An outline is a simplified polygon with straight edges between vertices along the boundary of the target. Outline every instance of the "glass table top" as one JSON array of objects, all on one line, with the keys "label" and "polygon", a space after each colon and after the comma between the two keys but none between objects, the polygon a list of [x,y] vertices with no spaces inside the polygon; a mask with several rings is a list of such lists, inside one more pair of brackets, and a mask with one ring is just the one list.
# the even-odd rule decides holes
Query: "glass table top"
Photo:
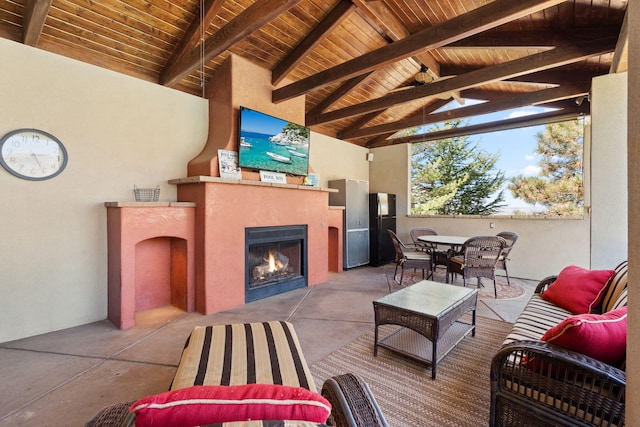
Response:
[{"label": "glass table top", "polygon": [[446,284],[438,282],[424,280],[393,293],[387,295],[375,301],[377,303],[396,307],[435,317],[436,317],[458,305],[474,294],[478,292],[477,289],[469,288]]}]

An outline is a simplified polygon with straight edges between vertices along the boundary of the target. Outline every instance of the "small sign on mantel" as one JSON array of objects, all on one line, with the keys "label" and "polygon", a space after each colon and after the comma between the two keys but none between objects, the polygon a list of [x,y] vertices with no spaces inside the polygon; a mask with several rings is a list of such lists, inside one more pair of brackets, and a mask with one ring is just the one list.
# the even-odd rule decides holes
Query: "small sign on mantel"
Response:
[{"label": "small sign on mantel", "polygon": [[234,151],[225,150],[219,149],[218,151],[219,167],[220,177],[223,178],[242,179],[242,173],[240,168],[238,165],[238,153]]},{"label": "small sign on mantel", "polygon": [[260,178],[262,182],[276,183],[281,184],[287,184],[286,176],[284,173],[280,173],[268,171],[260,170]]}]

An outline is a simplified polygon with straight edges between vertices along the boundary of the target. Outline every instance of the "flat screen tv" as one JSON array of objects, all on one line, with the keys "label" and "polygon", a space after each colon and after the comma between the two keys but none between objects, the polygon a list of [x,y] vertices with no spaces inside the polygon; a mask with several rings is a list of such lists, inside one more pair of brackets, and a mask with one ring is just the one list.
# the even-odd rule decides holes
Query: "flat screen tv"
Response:
[{"label": "flat screen tv", "polygon": [[245,107],[240,107],[239,122],[239,166],[256,170],[266,170],[301,176],[308,176],[309,160],[310,129]]}]

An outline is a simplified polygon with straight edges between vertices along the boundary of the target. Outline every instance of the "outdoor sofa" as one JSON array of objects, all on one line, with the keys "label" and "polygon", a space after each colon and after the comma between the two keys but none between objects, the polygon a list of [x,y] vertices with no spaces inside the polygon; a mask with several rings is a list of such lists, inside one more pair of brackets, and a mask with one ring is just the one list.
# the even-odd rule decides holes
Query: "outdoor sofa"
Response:
[{"label": "outdoor sofa", "polygon": [[[367,384],[358,377],[348,373],[335,376],[325,381],[320,395],[316,391],[315,384],[303,355],[293,325],[283,321],[265,322],[195,327],[188,338],[169,391],[140,399],[135,402],[122,402],[103,408],[87,422],[86,427],[125,426],[173,426],[211,425],[229,427],[299,427],[320,426],[355,427],[387,427],[387,423]],[[225,422],[225,418],[241,418]]]},{"label": "outdoor sofa", "polygon": [[[541,281],[498,352],[493,358],[491,368],[491,397],[490,426],[623,426],[625,422],[625,399],[626,379],[625,366],[627,283],[627,261],[615,267],[615,272],[594,295],[590,314],[577,315],[572,304],[580,298],[585,287],[574,288],[565,294],[556,292],[551,299],[549,289],[563,275],[549,277]],[[572,306],[573,312],[548,301],[559,297],[560,304]],[[583,270],[583,274],[593,274]]]}]

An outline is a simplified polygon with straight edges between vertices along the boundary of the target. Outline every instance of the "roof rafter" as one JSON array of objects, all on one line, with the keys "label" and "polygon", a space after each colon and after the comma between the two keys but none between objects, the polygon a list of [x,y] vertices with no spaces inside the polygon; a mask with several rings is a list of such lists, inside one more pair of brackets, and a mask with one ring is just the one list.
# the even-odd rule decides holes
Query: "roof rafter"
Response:
[{"label": "roof rafter", "polygon": [[628,10],[625,14],[622,26],[616,46],[615,53],[609,72],[616,73],[627,71],[628,67],[629,34],[628,25]]},{"label": "roof rafter", "polygon": [[[447,99],[443,99],[437,98],[431,102],[427,105],[424,105],[416,110],[412,113],[405,117],[405,119],[423,118],[437,110],[452,102],[451,98]],[[378,135],[379,138],[385,139],[390,136],[396,133],[396,130]],[[361,126],[356,128],[355,125],[342,131],[359,129]]]},{"label": "roof rafter", "polygon": [[408,137],[390,139],[378,138],[366,144],[366,147],[371,148],[393,145],[404,143],[417,143],[461,136],[507,130],[538,125],[543,125],[575,119],[589,113],[589,107],[584,105],[565,109],[510,119],[503,120],[439,131],[413,135]]},{"label": "roof rafter", "polygon": [[567,45],[503,63],[469,72],[449,79],[437,81],[426,85],[418,86],[410,90],[394,93],[355,105],[324,113],[308,120],[307,125],[314,125],[334,121],[426,97],[434,97],[456,90],[460,90],[491,82],[499,81],[525,74],[565,65],[583,60],[592,56],[599,55],[612,51],[616,40],[603,40],[595,42],[587,42],[574,45]]},{"label": "roof rafter", "polygon": [[338,134],[339,139],[350,139],[378,135],[417,126],[436,123],[448,120],[463,118],[501,111],[570,98],[588,94],[590,84],[575,84],[554,88],[546,89],[515,96],[511,95],[502,97],[483,103],[449,110],[424,116],[404,119],[391,123],[359,129],[349,132],[343,131]]},{"label": "roof rafter", "polygon": [[[388,39],[392,41],[396,41],[411,35],[402,23],[398,21],[382,3],[378,1],[374,1],[352,0],[357,7],[360,14],[372,27],[381,29],[379,31]],[[375,71],[370,71],[366,73],[352,78],[348,80],[341,85],[321,102],[307,112],[307,116],[311,117],[320,114],[329,108],[352,90],[365,83],[374,75]],[[429,52],[424,52],[416,56],[415,60],[427,66],[434,77],[439,77],[440,64],[433,57]],[[380,114],[384,109],[372,116],[372,118]],[[362,124],[366,124],[367,120]]]},{"label": "roof rafter", "polygon": [[43,29],[46,18],[51,5],[52,0],[26,0],[24,8],[23,43],[30,46],[36,46]]},{"label": "roof rafter", "polygon": [[303,41],[296,46],[290,54],[273,69],[272,74],[272,84],[275,86],[281,82],[291,70],[295,68],[304,58],[307,54],[311,51],[320,43],[355,9],[355,5],[349,0],[342,0],[307,36]]},{"label": "roof rafter", "polygon": [[[375,1],[353,0],[368,22],[377,27],[381,28],[384,33],[391,41],[396,42],[412,35],[407,28],[388,9],[385,4],[377,0]],[[414,59],[418,62],[423,64],[428,67],[430,71],[436,78],[440,76],[439,71],[440,65],[437,61],[427,50],[418,54]]]},{"label": "roof rafter", "polygon": [[273,91],[272,96],[273,103],[283,101],[329,85],[333,83],[345,80],[394,62],[400,59],[415,55],[422,52],[437,48],[498,26],[516,19],[563,2],[565,0],[523,0],[515,2],[510,0],[497,0],[462,15],[457,16],[440,24],[425,29],[378,49]]},{"label": "roof rafter", "polygon": [[299,3],[302,0],[262,0],[254,3],[222,28],[203,42],[204,46],[202,51],[196,47],[168,66],[161,74],[160,83],[165,86],[172,86],[176,84],[183,78],[198,68],[202,62],[207,62],[269,22]]},{"label": "roof rafter", "polygon": [[368,81],[374,74],[374,72],[369,72],[353,78],[343,83],[323,100],[314,106],[307,114],[307,116],[314,116],[323,112],[337,102],[344,96],[356,87]]},{"label": "roof rafter", "polygon": [[204,0],[203,10],[198,10],[198,13],[190,25],[171,58],[164,67],[166,69],[172,66],[174,62],[185,54],[193,49],[201,43],[205,31],[211,24],[217,15],[225,0]]},{"label": "roof rafter", "polygon": [[518,31],[490,30],[455,42],[443,47],[444,49],[453,48],[462,48],[467,49],[474,48],[485,49],[489,48],[494,49],[542,49],[551,48],[561,45],[581,41],[594,40],[613,37],[617,37],[620,32],[619,28],[609,27],[591,27],[563,31],[548,29],[540,30]]}]

